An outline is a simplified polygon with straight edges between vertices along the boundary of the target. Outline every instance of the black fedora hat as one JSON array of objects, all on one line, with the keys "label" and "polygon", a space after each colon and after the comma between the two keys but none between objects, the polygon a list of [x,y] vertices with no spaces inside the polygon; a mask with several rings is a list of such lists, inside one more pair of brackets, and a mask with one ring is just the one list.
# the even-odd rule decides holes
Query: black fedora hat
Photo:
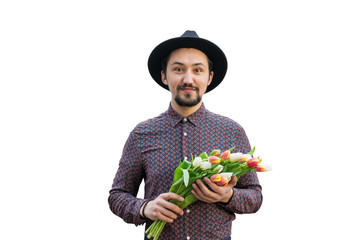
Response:
[{"label": "black fedora hat", "polygon": [[223,51],[216,45],[210,41],[199,37],[195,31],[189,31],[189,30],[179,37],[170,39],[163,42],[158,45],[151,53],[148,60],[148,68],[150,73],[152,77],[159,85],[168,90],[168,86],[163,83],[161,79],[161,61],[169,55],[173,51],[180,48],[194,48],[199,50],[206,54],[208,58],[212,61],[213,65],[212,71],[214,72],[213,79],[211,83],[207,88],[206,92],[209,92],[219,85],[225,76],[227,69],[227,60],[225,55]]}]

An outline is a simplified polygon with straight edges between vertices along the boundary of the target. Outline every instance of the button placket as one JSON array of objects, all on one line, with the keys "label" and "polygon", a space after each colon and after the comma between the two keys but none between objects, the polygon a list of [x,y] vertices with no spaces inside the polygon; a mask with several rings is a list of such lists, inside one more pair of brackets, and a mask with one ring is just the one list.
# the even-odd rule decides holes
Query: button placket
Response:
[{"label": "button placket", "polygon": [[188,151],[190,150],[186,148],[188,148],[188,144],[187,144],[189,140],[188,141],[189,136],[188,129],[188,120],[187,118],[183,118],[182,121],[182,151],[184,159],[189,154]]}]

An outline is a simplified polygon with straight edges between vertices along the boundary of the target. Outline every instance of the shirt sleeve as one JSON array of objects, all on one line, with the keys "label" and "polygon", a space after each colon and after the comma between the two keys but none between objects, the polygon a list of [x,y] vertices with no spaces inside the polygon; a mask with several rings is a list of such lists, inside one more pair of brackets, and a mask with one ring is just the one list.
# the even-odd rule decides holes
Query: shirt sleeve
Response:
[{"label": "shirt sleeve", "polygon": [[[259,182],[256,172],[252,171],[241,176],[239,180],[234,188],[234,192],[232,197],[229,203],[225,204],[221,204],[224,208],[232,212],[240,214],[249,213],[254,213],[258,211],[261,206],[263,198],[262,193],[262,188]],[[239,146],[235,149],[235,153],[239,151],[243,153],[247,153],[251,151],[251,146],[243,128],[240,126],[234,135],[234,146]]]},{"label": "shirt sleeve", "polygon": [[132,131],[124,147],[122,155],[116,175],[114,179],[108,200],[111,211],[116,215],[122,218],[126,222],[135,224],[136,226],[145,223],[145,219],[140,217],[140,209],[142,205],[146,200],[145,199],[135,198],[144,175],[144,172],[139,154],[139,151],[135,150],[137,149],[138,138],[134,130]]},{"label": "shirt sleeve", "polygon": [[229,203],[225,204],[221,204],[224,208],[232,212],[240,214],[249,213],[254,213],[258,211],[261,206],[263,197],[262,199],[261,187],[258,181],[256,172],[249,172],[241,176],[237,184],[234,188],[234,193]]}]

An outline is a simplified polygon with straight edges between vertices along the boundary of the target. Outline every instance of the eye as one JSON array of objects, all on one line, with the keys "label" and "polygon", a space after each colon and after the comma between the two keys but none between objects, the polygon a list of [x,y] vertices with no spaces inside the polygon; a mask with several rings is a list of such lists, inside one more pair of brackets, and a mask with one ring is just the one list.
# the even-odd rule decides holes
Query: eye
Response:
[{"label": "eye", "polygon": [[197,68],[193,70],[195,71],[193,72],[197,73],[201,73],[203,71],[202,68]]},{"label": "eye", "polygon": [[179,67],[175,67],[174,70],[174,72],[181,72],[183,70]]}]

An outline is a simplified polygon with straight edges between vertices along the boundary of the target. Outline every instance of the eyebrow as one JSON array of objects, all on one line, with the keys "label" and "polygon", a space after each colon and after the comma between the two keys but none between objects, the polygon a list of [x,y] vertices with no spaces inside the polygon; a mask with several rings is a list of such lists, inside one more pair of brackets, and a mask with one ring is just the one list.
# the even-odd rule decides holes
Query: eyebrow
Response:
[{"label": "eyebrow", "polygon": [[[171,64],[171,66],[174,65],[186,65],[183,63],[179,62],[175,62]],[[206,66],[202,63],[195,63],[191,65],[194,66],[200,66],[198,65]]]}]

